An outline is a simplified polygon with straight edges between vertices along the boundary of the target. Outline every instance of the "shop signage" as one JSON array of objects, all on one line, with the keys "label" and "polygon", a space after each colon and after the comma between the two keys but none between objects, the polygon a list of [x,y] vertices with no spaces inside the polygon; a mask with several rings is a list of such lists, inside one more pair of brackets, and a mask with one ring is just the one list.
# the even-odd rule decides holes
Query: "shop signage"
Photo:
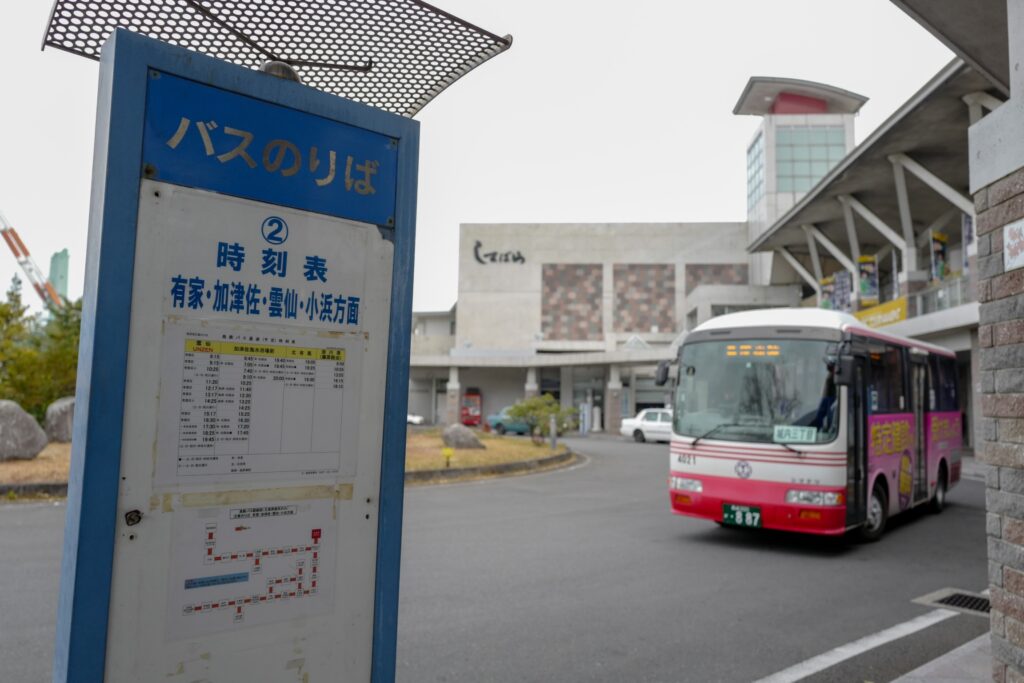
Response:
[{"label": "shop signage", "polygon": [[859,304],[864,307],[871,307],[879,304],[879,286],[877,260],[875,256],[871,255],[863,255],[858,258],[859,282]]},{"label": "shop signage", "polygon": [[1004,271],[1008,271],[1024,267],[1024,220],[1019,220],[1004,226],[1003,230],[1004,246]]},{"label": "shop signage", "polygon": [[870,327],[876,328],[902,321],[907,318],[907,297],[900,297],[894,300],[869,308],[855,312],[854,315],[865,324]]}]

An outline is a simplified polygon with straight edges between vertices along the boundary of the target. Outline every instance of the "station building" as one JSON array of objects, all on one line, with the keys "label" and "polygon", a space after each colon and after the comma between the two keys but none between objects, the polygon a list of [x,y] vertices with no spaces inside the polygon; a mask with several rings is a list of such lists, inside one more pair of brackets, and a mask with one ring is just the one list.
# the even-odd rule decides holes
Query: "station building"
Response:
[{"label": "station building", "polygon": [[[974,269],[973,204],[967,197],[967,126],[1001,101],[984,78],[957,59],[930,81],[859,146],[854,147],[854,120],[867,97],[825,84],[784,78],[751,77],[732,112],[762,119],[747,148],[747,221],[709,223],[461,224],[458,299],[450,311],[414,313],[409,410],[434,423],[457,422],[467,391],[479,395],[485,417],[532,394],[551,393],[565,406],[581,408],[591,429],[617,432],[622,418],[671,401],[670,391],[653,383],[656,363],[673,358],[687,331],[715,315],[757,308],[832,305],[852,312],[869,324],[950,347],[958,352],[963,386],[973,384],[979,312],[971,283]],[[861,295],[860,276],[867,260],[878,277],[871,301]],[[976,410],[968,397],[962,407],[970,424]],[[932,251],[939,241],[944,251],[937,256]]]}]

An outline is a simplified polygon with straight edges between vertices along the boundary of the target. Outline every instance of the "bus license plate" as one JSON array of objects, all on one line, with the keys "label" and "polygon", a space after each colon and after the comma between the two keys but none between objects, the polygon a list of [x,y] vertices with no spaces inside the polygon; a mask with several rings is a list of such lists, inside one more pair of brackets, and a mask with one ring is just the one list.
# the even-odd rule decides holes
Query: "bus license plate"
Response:
[{"label": "bus license plate", "polygon": [[728,504],[723,504],[723,523],[738,526],[761,528],[761,512],[759,507],[751,506]]}]

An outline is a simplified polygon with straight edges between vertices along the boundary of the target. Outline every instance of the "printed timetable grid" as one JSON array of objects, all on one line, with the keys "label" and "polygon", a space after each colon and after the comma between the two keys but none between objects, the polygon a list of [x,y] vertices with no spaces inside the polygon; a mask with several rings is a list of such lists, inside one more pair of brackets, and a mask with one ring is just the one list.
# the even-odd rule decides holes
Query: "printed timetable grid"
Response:
[{"label": "printed timetable grid", "polygon": [[186,476],[233,474],[330,472],[337,471],[341,439],[341,422],[346,354],[344,349],[299,346],[293,340],[247,336],[243,339],[227,338],[189,337],[184,340],[177,448],[177,475]]}]

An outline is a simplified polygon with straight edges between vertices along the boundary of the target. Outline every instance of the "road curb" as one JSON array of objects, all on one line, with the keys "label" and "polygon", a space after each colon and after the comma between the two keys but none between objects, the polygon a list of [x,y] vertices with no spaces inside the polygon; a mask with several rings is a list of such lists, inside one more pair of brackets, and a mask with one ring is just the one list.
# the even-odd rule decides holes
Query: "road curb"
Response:
[{"label": "road curb", "polygon": [[406,483],[434,483],[456,479],[468,478],[484,476],[497,476],[526,473],[559,465],[567,466],[575,462],[579,458],[572,450],[567,448],[564,452],[547,457],[501,464],[475,467],[417,471],[406,473],[405,478]]},{"label": "road curb", "polygon": [[[578,457],[571,449],[552,456],[503,464],[477,467],[418,471],[406,473],[405,478],[406,483],[433,483],[458,479],[487,476],[497,476],[526,473],[559,465],[567,466],[577,461]],[[64,482],[41,482],[37,483],[0,484],[0,498],[12,495],[17,497],[43,495],[61,497],[67,496],[68,483]]]},{"label": "road curb", "polygon": [[60,496],[66,496],[68,486],[67,482],[42,482],[38,483],[0,484],[0,497],[15,496],[30,496],[37,495]]}]

